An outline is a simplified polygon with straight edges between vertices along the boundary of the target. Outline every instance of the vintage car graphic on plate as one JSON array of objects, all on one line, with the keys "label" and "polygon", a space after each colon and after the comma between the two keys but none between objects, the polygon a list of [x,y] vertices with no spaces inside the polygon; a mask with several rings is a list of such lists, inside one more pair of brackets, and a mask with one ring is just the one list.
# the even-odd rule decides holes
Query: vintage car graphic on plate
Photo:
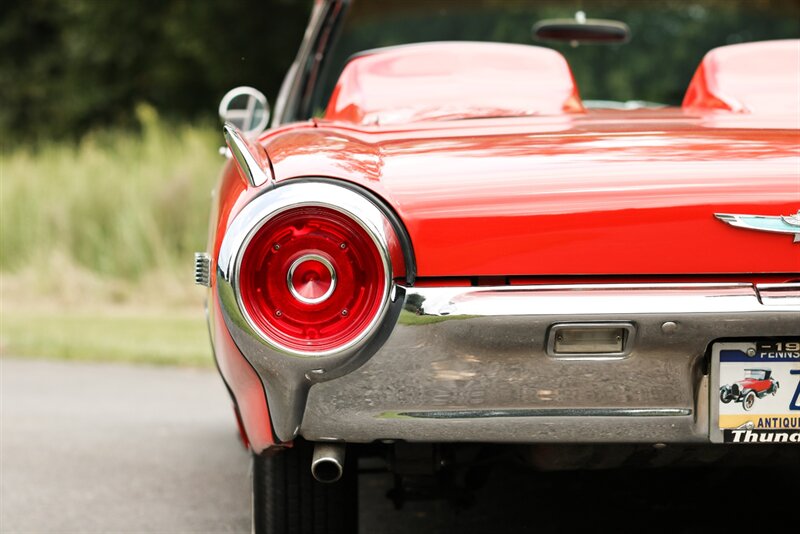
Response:
[{"label": "vintage car graphic on plate", "polygon": [[720,388],[720,400],[726,404],[733,401],[741,403],[744,410],[749,411],[755,403],[756,398],[762,398],[768,394],[776,395],[780,384],[772,377],[772,369],[745,369],[745,378],[732,384],[725,385]]}]

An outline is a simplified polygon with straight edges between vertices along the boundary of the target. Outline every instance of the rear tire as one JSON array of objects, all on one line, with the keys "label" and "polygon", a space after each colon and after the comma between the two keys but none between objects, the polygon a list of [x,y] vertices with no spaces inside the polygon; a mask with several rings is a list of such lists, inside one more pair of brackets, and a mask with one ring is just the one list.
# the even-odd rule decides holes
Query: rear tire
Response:
[{"label": "rear tire", "polygon": [[353,534],[357,532],[357,507],[358,503],[357,486],[356,458],[350,458],[345,464],[344,474],[338,482],[326,484],[315,481],[310,471],[313,444],[297,438],[292,448],[272,453],[253,455],[253,533],[259,534]]}]

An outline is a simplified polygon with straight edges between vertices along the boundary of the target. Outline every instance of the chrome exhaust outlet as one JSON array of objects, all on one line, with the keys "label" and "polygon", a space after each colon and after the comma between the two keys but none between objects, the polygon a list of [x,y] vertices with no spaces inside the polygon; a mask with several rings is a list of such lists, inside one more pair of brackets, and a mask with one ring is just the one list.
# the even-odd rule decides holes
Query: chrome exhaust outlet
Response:
[{"label": "chrome exhaust outlet", "polygon": [[341,477],[343,473],[345,454],[345,445],[337,443],[316,443],[314,449],[312,458],[311,469],[312,474],[317,481],[324,483],[332,483],[338,481]]}]

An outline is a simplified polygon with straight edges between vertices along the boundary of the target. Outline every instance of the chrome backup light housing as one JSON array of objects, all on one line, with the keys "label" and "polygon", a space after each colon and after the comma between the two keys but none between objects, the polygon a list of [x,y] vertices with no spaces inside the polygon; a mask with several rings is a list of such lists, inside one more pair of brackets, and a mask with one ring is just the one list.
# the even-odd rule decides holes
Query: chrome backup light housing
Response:
[{"label": "chrome backup light housing", "polygon": [[[276,436],[281,441],[292,440],[300,423],[308,388],[311,383],[335,378],[360,366],[390,333],[400,312],[404,298],[404,290],[393,282],[392,250],[398,250],[399,240],[389,219],[375,204],[355,191],[331,183],[309,179],[293,181],[270,189],[250,202],[233,220],[222,242],[217,260],[217,288],[222,314],[234,340],[265,382]],[[288,210],[303,207],[321,207],[336,211],[352,219],[368,234],[379,252],[385,282],[378,313],[358,336],[337,348],[318,352],[296,350],[285,346],[267,336],[257,325],[244,306],[239,285],[241,264],[244,253],[254,236],[269,220]]]}]

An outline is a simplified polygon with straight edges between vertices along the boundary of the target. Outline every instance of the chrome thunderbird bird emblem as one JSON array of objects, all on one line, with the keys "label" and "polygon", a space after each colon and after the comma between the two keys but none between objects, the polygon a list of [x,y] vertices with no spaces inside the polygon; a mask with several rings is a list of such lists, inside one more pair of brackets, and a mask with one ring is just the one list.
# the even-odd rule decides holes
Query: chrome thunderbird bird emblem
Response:
[{"label": "chrome thunderbird bird emblem", "polygon": [[784,216],[773,216],[736,214],[714,213],[715,217],[728,224],[737,227],[759,231],[788,234],[794,234],[794,243],[800,243],[800,210],[796,215]]}]

